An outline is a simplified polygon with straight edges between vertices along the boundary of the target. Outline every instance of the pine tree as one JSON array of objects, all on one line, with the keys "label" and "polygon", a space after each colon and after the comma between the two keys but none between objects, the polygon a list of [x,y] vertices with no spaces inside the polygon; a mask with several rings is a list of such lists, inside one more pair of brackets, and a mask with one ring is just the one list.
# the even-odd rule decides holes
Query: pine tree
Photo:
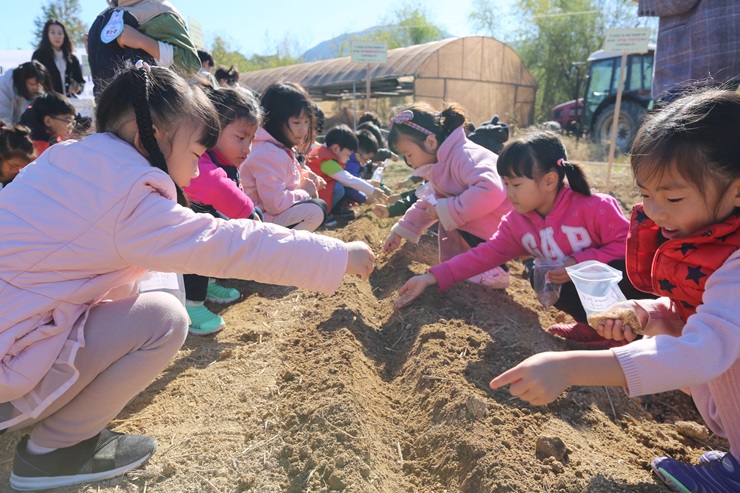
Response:
[{"label": "pine tree", "polygon": [[43,35],[43,29],[46,22],[51,19],[58,20],[64,25],[72,45],[81,44],[87,31],[87,27],[81,18],[81,8],[78,0],[49,0],[46,4],[42,6],[42,13],[36,17],[34,21],[37,45]]}]

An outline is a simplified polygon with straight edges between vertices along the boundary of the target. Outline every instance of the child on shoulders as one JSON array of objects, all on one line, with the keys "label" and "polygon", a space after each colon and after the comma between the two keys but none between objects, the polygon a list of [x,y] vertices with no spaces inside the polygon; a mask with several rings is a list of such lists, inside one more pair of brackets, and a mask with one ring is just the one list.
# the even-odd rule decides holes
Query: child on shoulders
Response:
[{"label": "child on shoulders", "polygon": [[175,70],[179,74],[186,77],[196,75],[202,66],[194,44],[189,35],[184,18],[171,2],[160,0],[108,0],[110,7],[99,14],[90,27],[87,47],[89,63],[94,84],[96,98],[108,82],[113,79],[117,71],[124,62],[132,63],[140,59],[150,63]]},{"label": "child on shoulders", "polygon": [[632,327],[619,320],[608,320],[598,327],[599,333],[613,340],[634,340],[639,331],[647,337],[608,351],[545,352],[533,356],[490,381],[493,389],[510,384],[510,394],[537,406],[554,401],[569,385],[624,386],[631,397],[688,387],[696,406],[712,432],[729,440],[730,452],[706,452],[695,466],[665,457],[654,459],[651,468],[673,491],[688,493],[728,493],[740,491],[740,314],[736,305],[740,292],[740,164],[740,95],[732,90],[709,90],[693,93],[675,101],[648,117],[638,132],[631,151],[632,169],[644,202],[633,211],[627,248],[627,271],[636,286],[663,297],[629,302],[642,327]]}]

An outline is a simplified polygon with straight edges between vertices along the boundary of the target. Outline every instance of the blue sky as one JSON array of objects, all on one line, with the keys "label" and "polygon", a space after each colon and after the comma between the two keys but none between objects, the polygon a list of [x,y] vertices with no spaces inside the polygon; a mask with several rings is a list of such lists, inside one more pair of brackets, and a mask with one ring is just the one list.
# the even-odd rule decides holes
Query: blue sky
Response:
[{"label": "blue sky", "polygon": [[[217,34],[227,39],[232,47],[247,55],[256,54],[269,54],[274,46],[287,35],[298,44],[300,53],[323,41],[342,34],[359,31],[375,25],[401,5],[400,0],[367,0],[363,2],[352,0],[322,0],[316,1],[278,0],[272,1],[236,0],[171,0],[186,19],[192,16],[202,24],[207,46]],[[0,20],[0,49],[32,49],[36,41],[33,35],[35,17],[39,15],[46,0],[3,0],[4,10]],[[464,36],[473,34],[467,19],[473,0],[434,0],[424,3],[432,21],[454,36]],[[98,13],[106,7],[106,0],[80,0],[83,20],[89,25]]]}]

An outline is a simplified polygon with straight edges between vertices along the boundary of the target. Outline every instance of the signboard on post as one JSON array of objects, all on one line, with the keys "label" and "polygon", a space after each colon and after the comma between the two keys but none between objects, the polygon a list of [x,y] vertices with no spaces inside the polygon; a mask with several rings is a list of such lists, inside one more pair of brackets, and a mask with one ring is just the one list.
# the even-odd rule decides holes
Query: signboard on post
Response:
[{"label": "signboard on post", "polygon": [[351,46],[351,62],[356,63],[367,63],[366,73],[366,109],[370,111],[371,85],[371,75],[370,71],[372,63],[381,64],[386,63],[387,59],[387,43],[374,41],[352,41]]},{"label": "signboard on post", "polygon": [[629,54],[634,53],[647,53],[651,28],[646,27],[642,28],[615,28],[606,30],[606,35],[603,49],[605,53]]},{"label": "signboard on post", "polygon": [[202,49],[205,47],[202,26],[198,20],[188,16],[189,30],[189,35],[194,45],[198,49]]},{"label": "signboard on post", "polygon": [[604,44],[604,52],[621,54],[621,62],[619,76],[617,95],[615,103],[615,110],[612,123],[607,175],[606,180],[606,192],[608,193],[610,189],[611,172],[613,166],[620,112],[621,103],[626,73],[627,58],[629,54],[647,53],[649,40],[651,29],[646,27],[644,28],[619,28],[607,29]]},{"label": "signboard on post", "polygon": [[352,41],[351,46],[351,61],[354,63],[385,63],[387,60],[387,42],[363,41]]}]

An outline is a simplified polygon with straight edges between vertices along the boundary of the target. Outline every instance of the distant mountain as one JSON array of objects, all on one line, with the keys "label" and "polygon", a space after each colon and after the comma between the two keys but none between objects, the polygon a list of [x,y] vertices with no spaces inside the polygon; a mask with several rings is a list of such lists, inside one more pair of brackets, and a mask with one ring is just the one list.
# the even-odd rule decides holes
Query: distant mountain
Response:
[{"label": "distant mountain", "polygon": [[[322,42],[306,51],[302,57],[303,62],[309,62],[336,58],[350,55],[351,40],[356,39],[367,39],[377,32],[381,32],[386,28],[383,26],[374,26],[364,30],[353,33],[347,33]],[[441,39],[452,37],[449,33],[443,32]]]}]

